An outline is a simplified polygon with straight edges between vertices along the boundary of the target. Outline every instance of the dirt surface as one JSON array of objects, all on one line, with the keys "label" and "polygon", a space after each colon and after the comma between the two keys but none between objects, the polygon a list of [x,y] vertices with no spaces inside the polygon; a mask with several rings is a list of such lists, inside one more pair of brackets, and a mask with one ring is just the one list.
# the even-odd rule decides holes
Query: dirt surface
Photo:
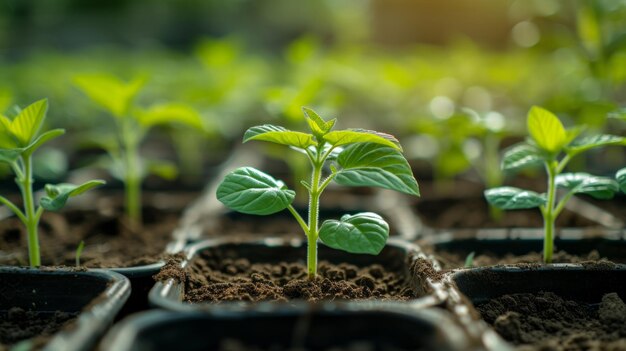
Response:
[{"label": "dirt surface", "polygon": [[518,346],[518,350],[573,351],[581,350],[603,351],[626,350],[626,306],[618,294],[612,293],[604,295],[599,306],[595,306],[580,302],[566,300],[550,292],[541,292],[537,294],[515,294],[502,296],[477,307],[484,319],[493,326],[498,333],[507,340]]},{"label": "dirt surface", "polygon": [[[143,214],[144,224],[141,230],[132,230],[122,213],[121,208],[112,209],[108,208],[97,210],[67,210],[60,213],[45,212],[39,226],[40,245],[43,265],[61,265],[74,266],[76,249],[82,239],[86,243],[81,258],[81,265],[91,268],[112,267],[129,267],[159,262],[167,244],[171,239],[171,234],[178,222],[178,214],[164,211],[151,207],[146,207]],[[24,266],[28,265],[28,247],[26,231],[21,222],[14,217],[0,221],[0,265],[13,265]]]},{"label": "dirt surface", "polygon": [[[543,259],[542,253],[536,252],[532,252],[522,255],[506,254],[502,256],[488,253],[476,255],[473,260],[473,267],[478,267],[509,264],[526,265],[542,265]],[[564,251],[557,251],[553,253],[553,263],[605,264],[612,264],[608,259],[602,258],[597,251],[593,250],[586,255],[572,255]],[[467,255],[453,252],[447,252],[436,252],[435,257],[444,270],[464,267]]]},{"label": "dirt surface", "polygon": [[[449,198],[418,201],[414,208],[416,212],[425,225],[434,228],[529,228],[535,227],[540,228],[544,225],[539,209],[507,211],[500,212],[501,219],[495,219],[490,216],[490,209],[488,203],[480,196],[464,198]],[[557,227],[590,227],[599,226],[596,222],[589,220],[565,209],[556,220]]]},{"label": "dirt surface", "polygon": [[45,314],[28,311],[20,308],[14,307],[4,313],[0,313],[0,351],[8,350],[13,345],[23,340],[34,338],[31,342],[38,348],[43,347],[49,338],[60,330],[67,324],[77,317],[78,313],[57,312]]},{"label": "dirt surface", "polygon": [[322,260],[318,266],[318,277],[312,281],[308,279],[306,266],[300,262],[280,262],[276,263],[260,262],[252,262],[245,258],[238,257],[234,251],[221,251],[213,249],[205,251],[188,266],[186,273],[182,273],[175,263],[167,264],[155,279],[164,280],[171,277],[180,280],[185,278],[185,300],[192,303],[203,302],[236,301],[261,301],[265,300],[284,301],[295,299],[302,299],[310,301],[341,299],[378,299],[405,300],[416,298],[416,293],[404,272],[390,271],[378,264],[361,267],[345,263],[335,265]]}]

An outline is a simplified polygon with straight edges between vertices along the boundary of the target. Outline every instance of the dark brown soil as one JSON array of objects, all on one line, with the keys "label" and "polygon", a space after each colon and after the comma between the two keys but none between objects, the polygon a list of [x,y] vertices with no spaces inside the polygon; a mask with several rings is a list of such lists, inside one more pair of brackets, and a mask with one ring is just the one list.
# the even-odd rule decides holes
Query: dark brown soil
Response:
[{"label": "dark brown soil", "polygon": [[[172,241],[171,234],[178,222],[179,215],[173,212],[165,211],[150,207],[144,208],[144,225],[140,231],[132,230],[119,208],[106,207],[102,209],[84,210],[67,210],[60,213],[45,212],[39,226],[40,245],[43,265],[75,265],[75,253],[80,241],[84,239],[85,245],[81,258],[81,265],[92,268],[101,267],[128,267],[149,264],[159,261],[168,242]],[[24,226],[16,217],[0,220],[0,265],[15,265],[24,266],[28,265],[27,235]]]},{"label": "dark brown soil", "polygon": [[300,262],[281,262],[277,263],[259,262],[252,262],[245,258],[238,257],[235,252],[221,252],[217,250],[206,250],[200,257],[193,260],[187,268],[186,273],[182,273],[175,263],[166,265],[155,279],[162,280],[170,278],[185,279],[185,300],[192,303],[230,301],[261,301],[265,300],[282,301],[301,299],[310,301],[342,299],[382,299],[405,300],[416,298],[416,293],[404,272],[390,271],[378,264],[361,267],[345,263],[336,265],[322,260],[318,266],[318,277],[314,280],[308,280],[306,266]]},{"label": "dark brown soil", "polygon": [[569,351],[586,350],[601,351],[626,350],[626,306],[621,298],[615,293],[605,294],[599,307],[573,301],[569,301],[549,292],[541,292],[537,294],[515,294],[502,296],[477,307],[484,319],[493,326],[498,333],[507,340],[519,346],[519,350],[565,350]]},{"label": "dark brown soil", "polygon": [[0,313],[0,351],[8,350],[13,345],[23,340],[34,338],[32,341],[33,345],[41,346],[45,344],[49,338],[77,317],[78,313],[57,312],[44,314],[26,310],[15,307],[4,313]]},{"label": "dark brown soil", "polygon": [[[458,180],[441,184],[434,182],[420,186],[422,196],[416,200],[413,206],[415,212],[426,226],[433,228],[444,228],[448,229],[457,228],[522,228],[543,227],[543,220],[538,209],[507,211],[499,211],[499,217],[493,217],[490,208],[483,195],[484,188],[482,184],[469,181]],[[592,227],[599,226],[599,224],[566,209],[561,213],[556,223],[557,227]],[[516,179],[512,185],[526,189],[542,192],[545,190],[545,183],[536,179]]]},{"label": "dark brown soil", "polygon": [[[490,209],[488,203],[481,197],[469,197],[469,198],[425,200],[418,202],[415,207],[417,213],[425,225],[434,228],[528,228],[535,227],[539,228],[543,226],[543,220],[538,209],[507,211],[500,212],[501,218],[496,220],[490,216]],[[591,221],[565,209],[556,220],[557,227],[591,227],[598,226],[598,223]]]},{"label": "dark brown soil", "polygon": [[[484,254],[476,255],[473,260],[473,267],[478,267],[509,264],[528,265],[541,265],[543,261],[543,254],[536,252],[531,252],[524,255],[519,255],[507,254],[503,256],[488,253]],[[579,263],[584,264],[589,263],[600,264],[604,263],[611,264],[606,258],[602,258],[597,251],[593,250],[588,254],[584,256],[572,255],[564,251],[557,251],[553,253],[553,263]],[[435,254],[438,261],[443,269],[463,268],[465,264],[466,256],[458,253],[448,252],[443,251]]]}]

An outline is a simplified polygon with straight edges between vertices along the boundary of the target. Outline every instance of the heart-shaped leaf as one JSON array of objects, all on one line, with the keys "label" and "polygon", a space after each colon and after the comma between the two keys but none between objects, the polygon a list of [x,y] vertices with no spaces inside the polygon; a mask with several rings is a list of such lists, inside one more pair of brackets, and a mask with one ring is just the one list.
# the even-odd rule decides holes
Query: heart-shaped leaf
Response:
[{"label": "heart-shaped leaf", "polygon": [[547,202],[545,196],[546,195],[513,187],[499,187],[486,190],[484,193],[486,200],[492,205],[498,208],[506,210],[525,209],[534,208],[543,205]]},{"label": "heart-shaped leaf", "polygon": [[561,122],[556,115],[549,111],[537,106],[533,106],[528,114],[527,125],[529,133],[537,145],[542,149],[552,154],[555,154],[561,151],[567,141],[567,133]]},{"label": "heart-shaped leaf", "polygon": [[621,168],[616,174],[616,179],[619,185],[622,192],[626,193],[626,168]]},{"label": "heart-shaped leaf", "polygon": [[576,193],[587,194],[598,199],[609,199],[613,198],[614,194],[620,190],[618,182],[610,178],[596,176],[586,173],[563,173],[556,177],[555,182],[557,187],[569,189],[571,192]]},{"label": "heart-shaped leaf", "polygon": [[626,139],[622,137],[614,135],[602,134],[582,138],[575,140],[567,149],[569,153],[575,154],[583,152],[594,148],[613,145],[618,145],[623,144]]},{"label": "heart-shaped leaf", "polygon": [[323,243],[332,248],[339,249],[352,253],[362,253],[376,255],[384,248],[389,234],[389,227],[382,217],[377,214],[368,212],[351,215],[343,215],[340,221],[334,220],[328,220],[323,223],[319,231],[319,237]]},{"label": "heart-shaped leaf", "polygon": [[45,185],[46,196],[42,197],[39,204],[45,209],[51,211],[57,211],[64,207],[69,198],[72,197],[77,196],[91,189],[105,184],[105,181],[99,180],[94,180],[78,185],[64,183],[55,185],[49,184]]},{"label": "heart-shaped leaf", "polygon": [[508,171],[515,171],[542,163],[544,159],[539,149],[533,145],[526,143],[521,143],[513,146],[505,151],[501,166],[502,169]]},{"label": "heart-shaped leaf", "polygon": [[396,149],[374,143],[356,143],[348,146],[337,156],[337,164],[343,168],[336,173],[335,181],[339,184],[349,186],[374,186],[394,190],[412,195],[419,196],[419,190],[417,182],[413,176],[410,166],[400,151]]},{"label": "heart-shaped leaf", "polygon": [[286,188],[283,182],[277,180],[269,175],[251,167],[243,167],[235,170],[228,174],[222,181],[218,187],[216,194],[218,200],[228,207],[241,213],[260,215],[269,215],[280,211],[288,207],[293,201],[295,197],[295,192]]},{"label": "heart-shaped leaf", "polygon": [[324,139],[332,145],[334,146],[338,146],[355,143],[375,143],[401,150],[400,144],[396,138],[389,134],[361,129],[348,129],[350,130],[333,131],[324,135]]},{"label": "heart-shaped leaf", "polygon": [[258,140],[267,141],[279,144],[296,147],[302,149],[306,149],[307,147],[317,145],[317,144],[314,140],[313,135],[295,131],[290,131],[280,126],[276,126],[267,124],[250,128],[245,132],[243,140],[244,143],[251,140]]}]

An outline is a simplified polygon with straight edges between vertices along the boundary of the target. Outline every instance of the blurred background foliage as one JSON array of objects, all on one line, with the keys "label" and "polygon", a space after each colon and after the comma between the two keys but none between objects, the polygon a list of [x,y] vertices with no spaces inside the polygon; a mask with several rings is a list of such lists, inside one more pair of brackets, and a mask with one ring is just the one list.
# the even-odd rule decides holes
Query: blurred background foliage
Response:
[{"label": "blurred background foliage", "polygon": [[[340,116],[340,127],[359,127],[383,130],[397,135],[405,145],[406,155],[417,163],[424,159],[428,166],[423,175],[443,179],[469,174],[493,186],[502,181],[502,176],[493,172],[498,162],[497,152],[525,134],[525,116],[531,105],[540,105],[557,113],[567,125],[580,124],[624,134],[624,125],[606,119],[607,114],[626,103],[626,0],[439,0],[157,0],[58,0],[52,1],[4,0],[0,5],[0,110],[7,111],[15,104],[23,106],[43,97],[50,98],[49,126],[69,129],[63,145],[58,145],[71,159],[58,162],[59,153],[44,157],[55,165],[66,164],[70,169],[84,165],[81,155],[89,155],[88,131],[112,131],[105,114],[79,92],[71,82],[77,74],[108,73],[129,81],[140,76],[148,81],[137,99],[141,106],[170,102],[185,104],[202,115],[206,131],[192,131],[166,127],[156,129],[143,145],[180,162],[183,175],[196,180],[204,173],[204,165],[218,163],[233,147],[250,124],[273,123],[302,128],[300,106],[310,106],[326,117]],[[613,170],[625,163],[623,150],[607,150],[605,169]],[[174,146],[167,148],[160,141],[164,139]]]}]

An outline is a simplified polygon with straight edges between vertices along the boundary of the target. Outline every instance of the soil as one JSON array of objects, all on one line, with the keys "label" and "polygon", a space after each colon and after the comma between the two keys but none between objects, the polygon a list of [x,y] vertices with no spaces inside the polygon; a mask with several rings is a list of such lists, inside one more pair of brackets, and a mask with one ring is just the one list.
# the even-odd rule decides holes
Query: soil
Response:
[{"label": "soil", "polygon": [[203,251],[200,256],[191,262],[184,274],[174,261],[167,264],[155,278],[161,281],[171,278],[185,281],[185,301],[192,303],[230,301],[284,301],[298,299],[312,301],[342,299],[356,299],[409,300],[417,297],[417,293],[410,283],[407,275],[399,270],[390,270],[378,264],[359,267],[348,263],[334,264],[322,260],[318,265],[318,277],[312,281],[307,278],[307,267],[301,262],[280,262],[276,263],[260,262],[252,262],[246,258],[239,257],[235,251],[211,249]]},{"label": "soil", "polygon": [[[509,265],[513,264],[520,265],[529,265],[538,266],[543,264],[543,257],[542,253],[536,252],[532,252],[522,255],[507,254],[503,256],[489,253],[476,255],[473,260],[473,267],[478,267],[498,265]],[[599,253],[595,250],[583,256],[577,255],[572,255],[562,250],[553,252],[553,263],[566,263],[593,264],[597,265],[608,264],[612,265],[613,263],[605,258],[601,257]],[[435,253],[436,259],[444,270],[459,268],[464,268],[467,255],[454,252],[447,252],[444,251]]]},{"label": "soil", "polygon": [[599,306],[567,300],[551,292],[540,292],[536,294],[517,294],[505,295],[477,307],[485,321],[492,325],[502,337],[518,346],[518,350],[565,350],[569,351],[586,350],[601,351],[626,350],[626,305],[617,293],[611,293],[604,295]]},{"label": "soil", "polygon": [[[44,212],[39,227],[40,245],[43,265],[61,265],[74,266],[76,250],[82,239],[86,243],[80,259],[81,265],[91,268],[122,267],[140,266],[157,262],[161,259],[167,244],[172,240],[171,234],[177,225],[179,217],[178,213],[158,209],[154,207],[144,207],[143,212],[144,224],[140,230],[133,230],[122,213],[121,207],[106,207],[90,210],[66,210],[60,213]],[[0,221],[0,265],[28,266],[28,247],[26,231],[22,223],[15,216]]]},{"label": "soil", "polygon": [[[498,211],[500,218],[494,218],[490,213],[491,209],[483,196],[484,188],[480,183],[464,180],[458,180],[440,184],[435,182],[420,185],[421,197],[414,202],[413,207],[415,212],[426,226],[433,228],[443,228],[447,229],[458,228],[530,228],[535,227],[539,228],[543,226],[543,220],[538,209],[507,211]],[[560,215],[556,222],[557,227],[598,227],[598,223],[583,217],[569,210],[565,209]],[[545,182],[534,179],[518,179],[510,185],[540,192],[545,191]]]},{"label": "soil", "polygon": [[77,317],[79,313],[71,313],[58,311],[53,313],[39,313],[22,309],[14,306],[4,313],[0,313],[0,351],[8,350],[13,345],[23,340],[29,339],[33,338],[32,342],[36,349],[41,347],[57,332]]},{"label": "soil", "polygon": [[[501,219],[495,219],[490,216],[490,207],[484,198],[477,197],[455,199],[447,198],[443,199],[419,201],[415,206],[416,211],[423,223],[432,228],[520,228],[530,228],[535,227],[539,228],[543,226],[543,220],[538,209],[507,211],[500,212]],[[599,225],[595,222],[580,216],[566,209],[561,213],[556,222],[556,227],[594,227]]]}]

